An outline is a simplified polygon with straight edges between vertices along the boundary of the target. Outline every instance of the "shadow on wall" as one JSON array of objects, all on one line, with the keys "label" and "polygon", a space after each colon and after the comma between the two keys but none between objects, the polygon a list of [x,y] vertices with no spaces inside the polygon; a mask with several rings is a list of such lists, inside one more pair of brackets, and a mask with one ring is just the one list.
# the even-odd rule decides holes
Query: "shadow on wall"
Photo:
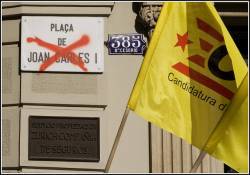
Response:
[{"label": "shadow on wall", "polygon": [[224,173],[238,173],[238,172],[225,164],[224,165]]}]

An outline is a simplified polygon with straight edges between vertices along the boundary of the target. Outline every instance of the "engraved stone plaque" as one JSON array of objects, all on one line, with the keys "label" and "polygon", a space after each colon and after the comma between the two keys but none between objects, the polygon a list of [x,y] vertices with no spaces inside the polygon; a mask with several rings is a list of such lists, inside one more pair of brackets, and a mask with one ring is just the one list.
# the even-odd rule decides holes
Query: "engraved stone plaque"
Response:
[{"label": "engraved stone plaque", "polygon": [[59,117],[29,116],[29,146],[28,159],[31,160],[43,160],[66,161],[98,162],[100,159],[100,153],[99,122],[99,118],[87,117],[82,118],[76,117]]}]

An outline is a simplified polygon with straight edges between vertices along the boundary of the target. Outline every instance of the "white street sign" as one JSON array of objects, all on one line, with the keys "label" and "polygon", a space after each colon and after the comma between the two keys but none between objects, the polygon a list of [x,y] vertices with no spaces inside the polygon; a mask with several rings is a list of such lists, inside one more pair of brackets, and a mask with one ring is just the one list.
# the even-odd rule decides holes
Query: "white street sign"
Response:
[{"label": "white street sign", "polygon": [[21,20],[21,70],[24,71],[53,72],[104,72],[104,23],[103,18],[99,17],[62,17],[48,16],[44,17],[30,16],[23,16]]}]

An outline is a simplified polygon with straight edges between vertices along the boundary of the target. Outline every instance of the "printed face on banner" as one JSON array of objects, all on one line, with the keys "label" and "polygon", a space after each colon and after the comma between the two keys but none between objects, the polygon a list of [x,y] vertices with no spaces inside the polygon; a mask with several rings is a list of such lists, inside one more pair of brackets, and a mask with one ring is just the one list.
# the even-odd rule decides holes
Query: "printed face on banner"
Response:
[{"label": "printed face on banner", "polygon": [[53,72],[104,72],[104,55],[103,51],[104,39],[104,23],[103,18],[99,17],[33,17],[23,16],[21,22],[21,34],[21,70],[24,71]]}]

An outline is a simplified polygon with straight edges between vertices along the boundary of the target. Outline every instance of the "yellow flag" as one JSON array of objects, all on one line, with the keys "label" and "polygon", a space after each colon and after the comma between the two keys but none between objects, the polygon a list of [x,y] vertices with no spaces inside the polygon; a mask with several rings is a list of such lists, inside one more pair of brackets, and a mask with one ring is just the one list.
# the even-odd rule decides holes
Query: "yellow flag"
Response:
[{"label": "yellow flag", "polygon": [[[166,2],[163,7],[136,82],[129,100],[128,107],[147,120],[164,129],[186,140],[202,150],[206,144],[212,145],[211,148],[207,146],[206,151],[211,153],[217,149],[212,139],[224,133],[217,131],[214,137],[214,130],[218,124],[222,123],[225,111],[229,110],[232,99],[237,92],[243,80],[247,73],[247,67],[242,57],[220,17],[211,3],[207,2]],[[245,162],[237,170],[246,170]],[[226,145],[221,142],[220,153]],[[248,154],[244,155],[239,151],[240,156],[247,156]],[[228,161],[222,160],[228,164]],[[248,159],[240,159],[244,161]]]},{"label": "yellow flag", "polygon": [[221,160],[224,160],[225,163],[236,170],[240,172],[248,172],[248,76],[245,77],[240,87],[234,96],[231,103],[229,108],[225,112],[222,119],[218,124],[218,125],[210,137],[204,149],[213,156]]}]

